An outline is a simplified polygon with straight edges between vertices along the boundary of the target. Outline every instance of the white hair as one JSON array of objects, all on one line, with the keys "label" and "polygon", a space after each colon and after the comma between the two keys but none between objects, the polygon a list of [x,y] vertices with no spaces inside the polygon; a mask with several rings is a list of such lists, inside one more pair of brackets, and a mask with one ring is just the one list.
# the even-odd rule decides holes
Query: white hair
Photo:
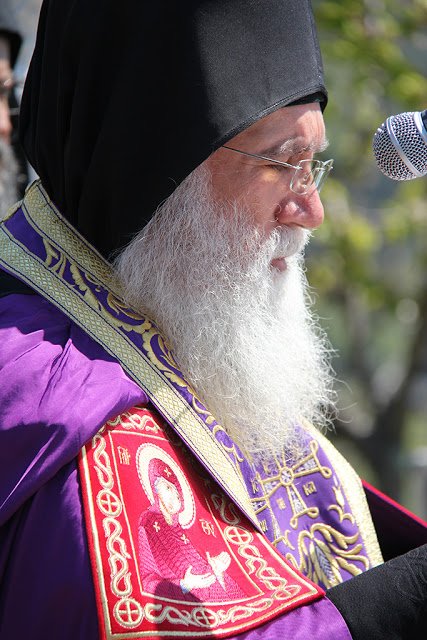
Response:
[{"label": "white hair", "polygon": [[[310,233],[299,227],[278,227],[266,239],[255,223],[250,207],[243,202],[219,202],[214,196],[209,173],[203,164],[187,178],[158,210],[153,218],[116,260],[115,269],[128,303],[151,317],[165,336],[183,373],[207,408],[237,443],[250,455],[260,455],[269,449],[282,456],[285,447],[295,453],[300,442],[299,425],[308,420],[321,428],[326,424],[334,399],[329,343],[310,311],[311,302],[303,266],[302,252]],[[280,273],[271,268],[271,260],[287,255],[287,270]]]}]

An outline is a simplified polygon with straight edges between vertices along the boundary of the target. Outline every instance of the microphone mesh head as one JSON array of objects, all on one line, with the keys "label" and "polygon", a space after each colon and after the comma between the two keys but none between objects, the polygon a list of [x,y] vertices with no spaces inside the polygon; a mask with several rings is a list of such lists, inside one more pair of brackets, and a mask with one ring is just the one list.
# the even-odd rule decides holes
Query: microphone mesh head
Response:
[{"label": "microphone mesh head", "polygon": [[387,121],[398,141],[405,156],[416,169],[423,174],[427,174],[427,146],[420,133],[415,123],[414,116],[415,112],[406,112],[395,116],[392,116],[378,128],[373,139],[373,151],[378,166],[385,175],[394,180],[409,180],[418,177],[408,168],[399,155],[387,130]]}]

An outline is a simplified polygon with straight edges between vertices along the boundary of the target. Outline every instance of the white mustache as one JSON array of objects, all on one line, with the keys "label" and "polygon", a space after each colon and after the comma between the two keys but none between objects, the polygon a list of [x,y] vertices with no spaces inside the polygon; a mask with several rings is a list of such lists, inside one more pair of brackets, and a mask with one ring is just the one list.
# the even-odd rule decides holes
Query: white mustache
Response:
[{"label": "white mustache", "polygon": [[294,227],[282,227],[281,229],[277,229],[277,243],[274,249],[273,255],[273,259],[278,258],[288,258],[301,252],[307,244],[311,235],[310,231],[301,227],[296,226]]}]

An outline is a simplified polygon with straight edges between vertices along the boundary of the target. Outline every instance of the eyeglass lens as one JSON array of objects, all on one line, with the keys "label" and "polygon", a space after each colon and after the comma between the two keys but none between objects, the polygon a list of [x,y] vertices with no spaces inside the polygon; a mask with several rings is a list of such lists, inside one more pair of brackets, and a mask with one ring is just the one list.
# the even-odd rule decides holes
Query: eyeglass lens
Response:
[{"label": "eyeglass lens", "polygon": [[305,194],[313,184],[317,190],[319,194],[332,167],[332,162],[330,161],[324,163],[317,160],[301,160],[295,170],[290,186],[293,191],[299,194]]},{"label": "eyeglass lens", "polygon": [[306,194],[313,183],[319,194],[329,173],[333,166],[333,159],[326,161],[315,160],[313,159],[301,160],[296,166],[283,162],[278,161],[267,157],[235,149],[224,145],[226,149],[245,155],[274,163],[294,169],[290,185],[290,189],[297,194]]}]

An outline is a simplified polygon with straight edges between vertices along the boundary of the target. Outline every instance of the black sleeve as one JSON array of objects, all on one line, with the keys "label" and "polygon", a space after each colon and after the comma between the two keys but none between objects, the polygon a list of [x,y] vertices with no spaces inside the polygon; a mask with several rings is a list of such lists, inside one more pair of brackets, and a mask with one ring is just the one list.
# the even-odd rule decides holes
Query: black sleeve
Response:
[{"label": "black sleeve", "polygon": [[427,640],[427,544],[406,553],[328,590],[326,594],[341,613],[350,630],[353,640]]}]

